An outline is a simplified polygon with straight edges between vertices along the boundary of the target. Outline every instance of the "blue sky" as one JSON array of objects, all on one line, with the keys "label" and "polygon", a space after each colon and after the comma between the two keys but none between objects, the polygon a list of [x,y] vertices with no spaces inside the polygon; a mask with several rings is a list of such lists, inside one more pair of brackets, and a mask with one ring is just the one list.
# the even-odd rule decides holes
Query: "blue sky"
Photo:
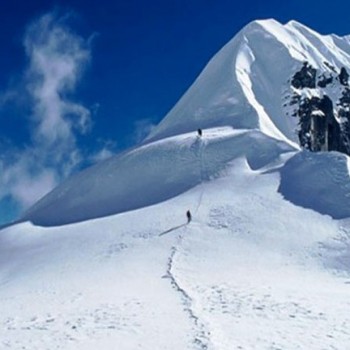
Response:
[{"label": "blue sky", "polygon": [[305,1],[295,0],[284,3],[279,1],[177,0],[148,1],[134,0],[112,1],[43,1],[33,0],[29,2],[5,2],[0,13],[2,54],[0,60],[0,223],[9,221],[69,175],[111,154],[131,146],[141,140],[152,126],[161,120],[191,84],[211,57],[246,24],[255,19],[274,18],[282,22],[295,19],[324,34],[331,33],[342,35],[350,33],[350,23],[347,15],[350,5],[345,1],[333,1],[326,7],[318,1]]}]

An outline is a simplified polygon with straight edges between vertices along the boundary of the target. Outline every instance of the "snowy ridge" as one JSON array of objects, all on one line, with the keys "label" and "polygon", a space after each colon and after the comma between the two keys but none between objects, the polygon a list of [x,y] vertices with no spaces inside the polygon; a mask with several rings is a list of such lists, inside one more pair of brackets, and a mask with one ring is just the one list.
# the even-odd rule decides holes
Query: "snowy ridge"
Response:
[{"label": "snowy ridge", "polygon": [[199,126],[203,128],[217,126],[230,125],[236,128],[257,128],[271,137],[292,142],[297,142],[295,131],[297,121],[286,118],[281,99],[282,92],[287,89],[287,83],[305,60],[321,72],[328,72],[332,70],[324,62],[333,66],[339,71],[342,66],[350,67],[350,53],[348,36],[343,38],[332,35],[323,36],[294,21],[283,25],[274,20],[263,20],[250,23],[215,55],[191,87],[148,138],[148,140],[153,140],[195,129]]},{"label": "snowy ridge", "polygon": [[194,132],[154,142],[132,150],[89,169],[68,180],[41,200],[26,213],[23,220],[30,220],[36,224],[43,225],[60,225],[103,216],[140,208],[160,202],[173,197],[203,182],[220,175],[230,161],[240,156],[245,156],[253,169],[263,167],[284,152],[293,151],[290,146],[281,142],[277,142],[255,130],[244,130],[236,131],[229,128],[205,130],[205,135],[201,140]]},{"label": "snowy ridge", "polygon": [[[16,350],[56,349],[73,350],[117,349],[212,350],[245,350],[348,349],[350,336],[350,267],[350,193],[349,156],[335,152],[300,152],[296,133],[297,119],[287,115],[289,105],[285,107],[285,98],[295,92],[314,96],[315,90],[305,88],[292,90],[290,81],[306,59],[321,74],[338,73],[342,66],[350,67],[350,37],[323,36],[294,21],[284,25],[271,20],[250,23],[213,58],[192,86],[143,144],[113,157],[72,177],[48,194],[25,213],[21,222],[2,230],[0,238],[0,348]],[[186,222],[186,210],[192,212],[192,221]],[[197,128],[203,128],[203,136],[197,134]]]}]

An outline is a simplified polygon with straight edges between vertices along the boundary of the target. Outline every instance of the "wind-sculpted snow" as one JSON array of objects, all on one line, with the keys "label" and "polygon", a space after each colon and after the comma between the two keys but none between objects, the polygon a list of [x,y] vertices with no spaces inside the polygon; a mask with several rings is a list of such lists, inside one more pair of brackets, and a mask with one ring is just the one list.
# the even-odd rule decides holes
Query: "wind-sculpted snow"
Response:
[{"label": "wind-sculpted snow", "polygon": [[350,188],[349,165],[349,157],[335,152],[327,153],[314,153],[305,151],[297,154],[291,158],[281,170],[281,182],[279,190],[287,200],[291,201],[295,204],[329,215],[336,219],[346,218],[350,216]]},{"label": "wind-sculpted snow", "polygon": [[66,224],[141,208],[169,199],[201,183],[219,175],[225,168],[230,161],[238,157],[246,157],[252,169],[260,168],[275,159],[282,153],[293,150],[290,146],[282,142],[278,142],[257,131],[236,131],[229,128],[220,129],[204,130],[204,135],[201,139],[194,133],[190,133],[149,144],[114,157],[73,177],[58,187],[34,206],[24,215],[23,220],[29,220],[36,224],[46,226]]},{"label": "wind-sculpted snow", "polygon": [[194,83],[180,100],[149,136],[148,140],[160,139],[164,137],[194,130],[200,127],[212,127],[226,125],[230,125],[236,128],[257,128],[267,135],[284,141],[298,143],[296,132],[298,119],[289,117],[284,106],[286,97],[292,93],[290,86],[290,80],[306,61],[321,73],[327,74],[335,70],[339,73],[342,67],[350,67],[350,46],[348,37],[343,38],[332,35],[321,35],[310,29],[294,21],[283,25],[273,20],[263,20],[251,22],[214,56]]}]

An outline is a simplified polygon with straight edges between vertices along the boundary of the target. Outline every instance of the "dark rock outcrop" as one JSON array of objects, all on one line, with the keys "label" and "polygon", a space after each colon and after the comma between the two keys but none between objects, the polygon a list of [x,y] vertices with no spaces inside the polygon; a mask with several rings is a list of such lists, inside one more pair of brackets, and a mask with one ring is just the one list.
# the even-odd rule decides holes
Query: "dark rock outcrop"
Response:
[{"label": "dark rock outcrop", "polygon": [[305,88],[315,88],[316,86],[316,70],[312,66],[307,63],[309,62],[304,62],[303,66],[300,71],[296,72],[292,79],[291,83],[294,87],[298,89]]},{"label": "dark rock outcrop", "polygon": [[[350,155],[350,90],[348,85],[349,75],[343,66],[338,75],[333,67],[329,64],[325,64],[328,68],[332,67],[331,72],[323,73],[319,75],[316,69],[311,66],[308,62],[304,62],[302,67],[299,71],[295,73],[291,80],[293,91],[289,105],[296,106],[291,115],[299,118],[299,123],[298,134],[300,145],[304,148],[313,151],[338,151]],[[333,89],[332,97],[335,91],[341,91],[341,95],[338,101],[333,101],[327,91],[328,87]],[[302,92],[307,90],[307,94]]]},{"label": "dark rock outcrop", "polygon": [[347,86],[348,86],[349,75],[345,68],[343,67],[342,66],[339,76],[339,80],[342,85]]}]

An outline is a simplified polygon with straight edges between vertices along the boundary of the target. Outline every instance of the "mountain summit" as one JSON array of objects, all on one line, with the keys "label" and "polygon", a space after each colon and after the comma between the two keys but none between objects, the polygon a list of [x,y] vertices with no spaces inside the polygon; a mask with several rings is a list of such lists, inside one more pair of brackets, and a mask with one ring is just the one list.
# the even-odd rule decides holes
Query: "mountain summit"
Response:
[{"label": "mountain summit", "polygon": [[[350,94],[346,67],[350,67],[350,37],[340,37],[333,35],[323,36],[293,20],[284,26],[273,19],[251,22],[214,56],[194,83],[175,106],[140,146],[116,156],[69,179],[36,204],[22,218],[41,225],[59,225],[119,213],[157,203],[173,197],[216,175],[233,159],[240,155],[257,158],[252,167],[261,167],[283,152],[304,148],[312,150],[335,150],[350,154]],[[205,129],[206,141],[201,144],[192,142],[191,132],[195,132],[198,128]],[[303,198],[296,198],[293,194],[293,200],[300,204],[307,205]],[[322,205],[322,213],[334,213],[333,208],[326,208]],[[224,133],[213,129],[226,127]],[[291,200],[290,193],[286,190],[285,196]],[[341,205],[349,202],[342,197]],[[226,143],[232,143],[231,148],[225,147]]]},{"label": "mountain summit", "polygon": [[235,128],[251,129],[255,128],[272,137],[288,142],[299,143],[296,131],[299,119],[286,117],[286,106],[295,87],[290,82],[306,61],[319,77],[337,76],[344,67],[350,67],[350,38],[333,35],[323,36],[294,20],[283,25],[274,20],[253,21],[244,28],[214,56],[194,83],[148,138],[149,141],[194,130],[199,124],[204,128],[230,125]]},{"label": "mountain summit", "polygon": [[0,348],[21,349],[121,349],[215,350],[252,349],[347,349],[350,337],[349,268],[350,244],[349,112],[350,41],[348,37],[323,36],[294,21],[283,25],[273,20],[254,21],[241,30],[208,64],[192,86],[143,143],[71,177],[38,202],[23,215],[20,222],[0,232]]}]

